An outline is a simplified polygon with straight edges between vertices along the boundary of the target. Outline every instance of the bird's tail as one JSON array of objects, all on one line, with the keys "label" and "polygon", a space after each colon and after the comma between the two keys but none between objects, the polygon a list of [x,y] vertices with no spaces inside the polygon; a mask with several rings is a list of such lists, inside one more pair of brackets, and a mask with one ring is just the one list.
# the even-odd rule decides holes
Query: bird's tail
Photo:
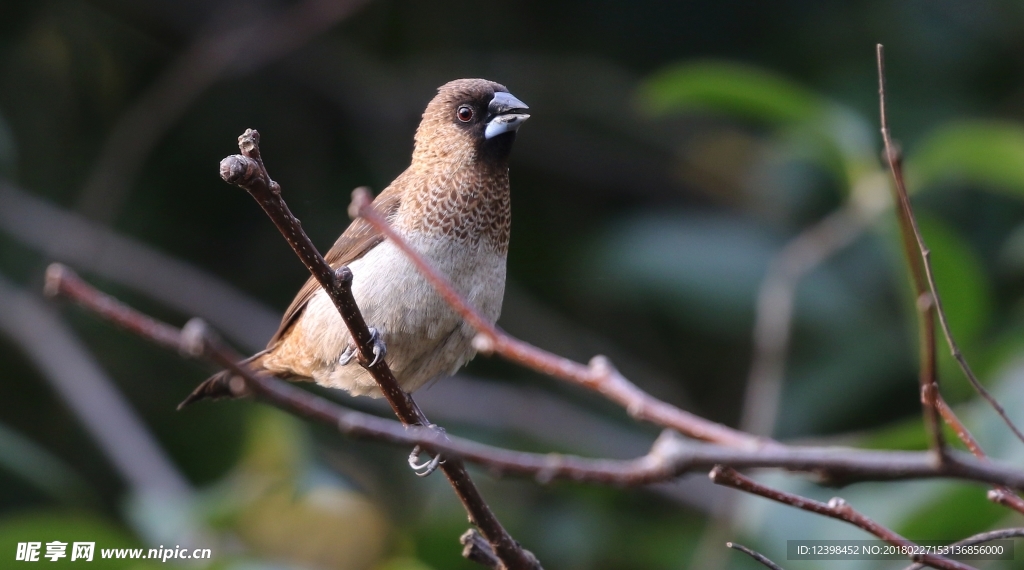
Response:
[{"label": "bird's tail", "polygon": [[[226,398],[238,398],[249,394],[244,379],[229,370],[224,370],[204,380],[185,400],[176,407],[179,411],[186,406],[200,400]],[[264,369],[262,361],[267,351],[263,351],[243,361],[239,364],[247,367],[255,373]]]}]

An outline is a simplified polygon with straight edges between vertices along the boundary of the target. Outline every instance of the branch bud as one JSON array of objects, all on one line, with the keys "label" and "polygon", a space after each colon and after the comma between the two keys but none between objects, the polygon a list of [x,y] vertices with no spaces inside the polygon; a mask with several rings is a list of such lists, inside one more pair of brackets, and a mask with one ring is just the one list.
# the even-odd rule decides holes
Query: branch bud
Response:
[{"label": "branch bud", "polygon": [[488,335],[483,333],[480,333],[475,336],[472,341],[472,347],[480,353],[486,355],[492,354],[495,349],[494,339]]}]

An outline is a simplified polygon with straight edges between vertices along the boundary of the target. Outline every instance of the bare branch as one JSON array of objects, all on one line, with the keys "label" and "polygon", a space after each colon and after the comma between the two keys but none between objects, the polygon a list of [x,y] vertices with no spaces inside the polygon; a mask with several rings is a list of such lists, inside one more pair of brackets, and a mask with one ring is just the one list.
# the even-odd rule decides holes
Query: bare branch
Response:
[{"label": "bare branch", "polygon": [[[922,395],[932,432],[933,442],[941,442],[941,433],[938,429],[938,408],[936,401],[938,394],[937,380],[934,376],[934,318],[937,317],[951,354],[955,358],[964,374],[973,387],[992,407],[1018,438],[1024,443],[1024,435],[1009,418],[1004,409],[980,382],[971,369],[955,341],[948,324],[936,286],[930,259],[930,251],[925,243],[914,216],[911,204],[904,180],[900,154],[892,142],[886,116],[885,94],[884,49],[882,44],[877,44],[877,54],[879,78],[880,120],[886,158],[893,176],[898,207],[901,233],[908,261],[911,267],[917,296],[918,309],[922,317],[922,340],[930,340],[929,344],[922,343],[925,352],[931,344],[929,365],[932,369],[928,371],[934,381],[929,383],[925,376],[926,363],[922,362]],[[915,245],[918,253],[913,252]]]},{"label": "bare branch", "polygon": [[770,439],[757,437],[702,418],[651,396],[632,383],[618,372],[605,357],[595,356],[587,366],[543,350],[511,336],[486,321],[452,286],[449,281],[427,262],[370,207],[371,199],[367,190],[360,188],[353,192],[350,215],[363,218],[381,232],[407,255],[438,292],[478,333],[473,346],[483,353],[496,353],[513,362],[597,392],[623,406],[632,417],[674,429],[693,438],[735,447],[752,448],[769,447],[779,445]]},{"label": "bare branch", "polygon": [[[949,546],[967,546],[980,544],[996,540],[1021,537],[1024,537],[1024,528],[1008,528],[980,533],[953,543]],[[921,570],[924,566],[918,562],[905,568],[904,570]]]},{"label": "bare branch", "polygon": [[501,562],[494,554],[486,540],[474,529],[470,529],[460,536],[460,543],[464,546],[462,556],[467,559],[478,563],[489,568],[497,570],[501,569]]},{"label": "bare branch", "polygon": [[[850,523],[893,545],[913,548],[914,543],[881,524],[876,522],[855,510],[841,498],[835,497],[826,504],[794,494],[788,493],[762,485],[742,475],[733,468],[718,465],[708,474],[714,483],[731,487],[804,510]],[[911,557],[916,562],[921,562],[933,567],[948,570],[969,570],[973,567],[940,556],[924,554]]]},{"label": "bare branch", "polygon": [[[948,325],[932,272],[930,254],[916,221],[903,176],[901,155],[892,142],[886,115],[884,59],[884,47],[878,43],[877,54],[879,80],[880,120],[886,158],[893,176],[900,223],[901,234],[908,263],[911,267],[921,328],[922,364],[921,375],[922,401],[933,440],[933,448],[943,457],[945,453],[938,417],[953,428],[958,437],[977,458],[984,460],[986,456],[978,443],[944,400],[939,392],[935,353],[935,320],[937,316],[950,349],[972,386],[993,408],[1018,438],[1024,442],[1024,436],[1007,415],[1004,409],[976,378],[956,344]],[[1024,513],[1024,501],[1009,489],[998,487],[988,493],[989,500]]]},{"label": "bare branch", "polygon": [[782,568],[762,554],[749,548],[744,545],[732,542],[727,542],[726,547],[743,552],[764,566],[772,570],[782,570]]},{"label": "bare branch", "polygon": [[996,487],[987,493],[988,500],[1012,509],[1024,515],[1024,500],[1011,490],[1003,487]]},{"label": "bare branch", "polygon": [[[928,267],[930,254],[924,246],[901,175],[902,156],[891,142],[886,115],[885,93],[884,53],[880,43],[878,49],[879,96],[880,103],[881,131],[885,147],[885,155],[896,182],[894,192],[900,231],[905,256],[910,269],[915,296],[915,304],[918,315],[920,364],[919,376],[920,392],[925,422],[931,441],[932,450],[942,459],[946,452],[937,400],[940,394],[938,384],[935,330],[935,298],[928,288],[926,269],[922,269],[922,261]],[[920,259],[915,248],[919,247]]]},{"label": "bare branch", "polygon": [[[987,456],[970,432],[944,400],[940,397],[937,401],[941,415],[946,423],[951,426],[958,437],[966,446],[974,456],[983,461],[987,460]],[[987,493],[988,500],[1012,509],[1024,514],[1024,501],[1011,490],[1005,487],[998,486]]]}]

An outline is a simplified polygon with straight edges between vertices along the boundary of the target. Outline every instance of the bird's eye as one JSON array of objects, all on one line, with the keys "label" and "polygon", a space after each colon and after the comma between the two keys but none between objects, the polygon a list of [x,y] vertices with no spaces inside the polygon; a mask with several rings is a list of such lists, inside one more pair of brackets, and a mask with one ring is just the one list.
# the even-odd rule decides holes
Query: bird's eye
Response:
[{"label": "bird's eye", "polygon": [[464,122],[468,122],[474,117],[474,112],[472,108],[468,105],[463,105],[458,108],[457,112],[457,116],[460,121]]}]

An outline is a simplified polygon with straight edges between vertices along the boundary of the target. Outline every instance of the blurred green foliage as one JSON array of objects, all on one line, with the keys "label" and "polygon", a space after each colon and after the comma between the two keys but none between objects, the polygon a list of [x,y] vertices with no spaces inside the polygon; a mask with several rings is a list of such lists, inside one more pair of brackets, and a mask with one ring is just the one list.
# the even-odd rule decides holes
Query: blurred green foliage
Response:
[{"label": "blurred green foliage", "polygon": [[[246,126],[261,130],[268,165],[316,243],[327,246],[347,222],[348,192],[359,184],[382,189],[407,164],[413,129],[435,86],[458,76],[483,76],[500,81],[531,106],[532,118],[519,135],[511,168],[514,224],[504,322],[514,334],[582,359],[613,346],[616,364],[648,391],[717,421],[736,424],[748,371],[757,291],[773,257],[798,233],[840,208],[858,211],[868,220],[860,237],[808,273],[797,288],[791,348],[775,436],[892,449],[925,448],[916,384],[916,323],[906,271],[888,202],[888,174],[879,161],[874,43],[884,41],[888,50],[889,121],[905,152],[908,178],[949,320],[963,351],[1019,424],[1024,423],[1024,103],[1024,7],[1008,0],[957,3],[856,1],[848,3],[787,2],[518,2],[495,10],[459,0],[430,2],[372,1],[322,35],[304,39],[277,60],[234,62],[152,134],[155,146],[135,166],[123,198],[86,206],[81,197],[112,134],[202,34],[280,13],[298,1],[245,3],[106,0],[49,0],[0,3],[0,177],[34,195],[185,261],[280,311],[305,278],[304,270],[254,204],[217,180],[216,166]],[[0,336],[0,568],[12,563],[17,541],[94,540],[106,547],[152,547],[152,519],[183,517],[216,539],[214,568],[475,568],[460,557],[457,538],[466,528],[465,516],[441,477],[418,480],[405,469],[405,450],[349,440],[249,402],[216,403],[177,413],[172,408],[209,370],[168,355],[69,307],[59,310],[197,491],[189,505],[147,506],[127,485],[11,337]],[[677,502],[655,492],[497,480],[476,472],[484,494],[512,533],[553,569],[681,568],[706,559],[709,487],[689,487],[689,501]],[[981,487],[937,482],[859,484],[837,491],[800,478],[767,473],[766,482],[824,500],[839,493],[860,510],[914,539],[953,539],[998,526],[1020,525],[1020,517],[986,502]],[[864,538],[849,526],[742,496],[732,538],[765,552],[786,568],[896,568],[876,563],[828,564],[784,560],[785,539]],[[468,371],[501,385],[540,388],[623,436],[649,441],[652,432],[602,401],[499,362],[478,359]],[[436,419],[458,434],[519,448],[579,452],[599,443],[553,418],[531,417],[539,406],[518,409],[519,422],[558,426],[559,433],[538,435],[514,423],[481,425],[452,415]],[[943,391],[990,454],[1020,464],[1023,448],[974,394],[942,347]],[[0,226],[0,277],[36,292],[51,254]],[[180,325],[187,317],[99,270],[86,277],[132,304]],[[726,568],[757,567],[739,553],[723,552]]]}]

